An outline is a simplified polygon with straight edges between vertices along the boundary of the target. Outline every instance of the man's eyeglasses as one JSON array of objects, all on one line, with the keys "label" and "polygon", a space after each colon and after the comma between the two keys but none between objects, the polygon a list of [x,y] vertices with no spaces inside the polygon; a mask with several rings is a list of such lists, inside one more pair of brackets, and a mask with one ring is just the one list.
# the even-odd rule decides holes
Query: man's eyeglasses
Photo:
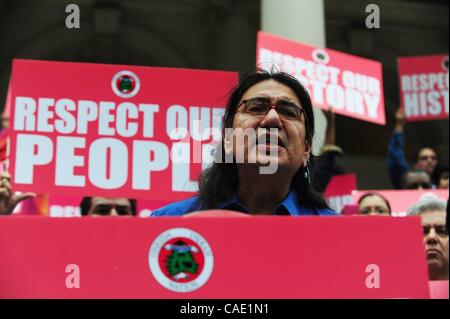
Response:
[{"label": "man's eyeglasses", "polygon": [[445,225],[428,226],[427,224],[427,226],[423,226],[423,231],[424,235],[428,235],[432,227],[433,228],[434,228],[436,233],[439,237],[443,237],[443,238],[448,236],[448,233],[446,228]]},{"label": "man's eyeglasses", "polygon": [[429,183],[423,182],[425,183],[412,183],[405,186],[405,189],[420,189],[418,188],[427,189],[431,189],[432,187],[433,186]]},{"label": "man's eyeglasses", "polygon": [[304,111],[301,107],[294,103],[286,100],[281,99],[274,102],[269,98],[261,97],[256,97],[247,100],[243,100],[239,105],[238,108],[244,105],[244,112],[260,116],[265,116],[269,112],[271,108],[275,108],[280,117],[291,120],[296,120],[300,119]]},{"label": "man's eyeglasses", "polygon": [[437,159],[437,157],[435,156],[429,155],[431,156],[420,156],[419,159],[420,161],[424,161],[430,159],[433,161],[436,161]]}]

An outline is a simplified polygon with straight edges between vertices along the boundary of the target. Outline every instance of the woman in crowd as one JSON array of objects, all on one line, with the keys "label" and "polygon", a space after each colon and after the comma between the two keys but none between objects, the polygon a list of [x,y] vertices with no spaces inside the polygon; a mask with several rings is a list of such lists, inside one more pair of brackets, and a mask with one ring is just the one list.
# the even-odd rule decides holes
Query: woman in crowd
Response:
[{"label": "woman in crowd", "polygon": [[374,215],[391,216],[391,207],[389,202],[386,198],[379,194],[369,192],[360,197],[359,201],[358,199],[359,213],[361,215]]}]

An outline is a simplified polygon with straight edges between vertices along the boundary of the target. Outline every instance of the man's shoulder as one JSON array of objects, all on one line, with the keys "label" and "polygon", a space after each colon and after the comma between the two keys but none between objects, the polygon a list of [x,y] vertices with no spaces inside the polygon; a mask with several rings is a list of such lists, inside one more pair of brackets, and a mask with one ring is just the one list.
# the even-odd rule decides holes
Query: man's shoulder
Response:
[{"label": "man's shoulder", "polygon": [[181,216],[189,212],[198,204],[199,199],[198,195],[184,200],[172,203],[161,208],[154,210],[150,216],[152,217],[155,216]]},{"label": "man's shoulder", "polygon": [[318,215],[325,216],[338,216],[339,214],[335,211],[331,209],[317,209],[317,211]]}]

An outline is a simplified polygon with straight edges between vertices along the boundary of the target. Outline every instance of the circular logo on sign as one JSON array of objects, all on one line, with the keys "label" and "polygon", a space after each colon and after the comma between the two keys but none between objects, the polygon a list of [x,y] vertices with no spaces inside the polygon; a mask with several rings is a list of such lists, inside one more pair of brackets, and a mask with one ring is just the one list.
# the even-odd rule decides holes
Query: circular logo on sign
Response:
[{"label": "circular logo on sign", "polygon": [[444,58],[442,62],[442,68],[446,71],[450,70],[449,69],[449,58],[448,56]]},{"label": "circular logo on sign", "polygon": [[136,95],[140,88],[140,81],[136,74],[130,71],[121,71],[116,73],[113,78],[111,83],[114,93],[120,97],[125,98],[130,98]]},{"label": "circular logo on sign", "polygon": [[201,235],[196,232],[186,228],[174,228],[161,233],[153,242],[150,248],[148,259],[151,272],[156,280],[164,287],[172,291],[179,292],[190,292],[199,288],[207,282],[213,270],[213,256],[212,251],[208,243]]},{"label": "circular logo on sign", "polygon": [[328,54],[325,50],[321,49],[315,49],[312,53],[312,57],[315,62],[318,63],[322,64],[326,64],[328,63],[330,59]]}]

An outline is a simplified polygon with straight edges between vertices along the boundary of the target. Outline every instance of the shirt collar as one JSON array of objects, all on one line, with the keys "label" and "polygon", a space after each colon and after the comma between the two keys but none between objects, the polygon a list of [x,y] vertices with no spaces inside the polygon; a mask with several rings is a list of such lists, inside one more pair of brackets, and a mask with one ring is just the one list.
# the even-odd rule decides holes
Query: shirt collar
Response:
[{"label": "shirt collar", "polygon": [[[290,215],[295,216],[300,215],[301,208],[299,206],[298,201],[298,197],[295,191],[291,190],[285,198],[281,203],[277,205],[272,213],[274,215]],[[245,213],[249,213],[249,211],[239,200],[236,193],[231,200],[225,202],[220,205],[220,209],[228,209],[238,211]]]}]

